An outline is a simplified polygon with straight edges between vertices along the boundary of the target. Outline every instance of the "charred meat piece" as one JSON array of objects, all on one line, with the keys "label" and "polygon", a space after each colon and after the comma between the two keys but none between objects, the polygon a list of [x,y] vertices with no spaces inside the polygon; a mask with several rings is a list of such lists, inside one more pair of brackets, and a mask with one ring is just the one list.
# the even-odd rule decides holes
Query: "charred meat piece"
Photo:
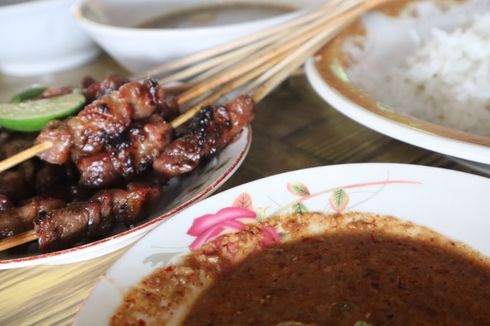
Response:
[{"label": "charred meat piece", "polygon": [[18,207],[8,209],[0,213],[0,239],[12,236],[24,232],[33,228],[33,220],[38,214],[62,207],[66,204],[61,200],[54,198],[43,198],[37,197],[30,200]]},{"label": "charred meat piece", "polygon": [[104,185],[113,184],[120,180],[120,175],[115,168],[112,162],[111,156],[108,152],[96,154],[97,155],[79,158],[77,162],[77,166],[80,172],[80,184],[86,186],[99,187]]},{"label": "charred meat piece", "polygon": [[[16,200],[25,198],[31,194],[30,183],[34,177],[35,167],[32,160],[28,160],[13,168],[7,171],[0,173],[0,193],[12,200]],[[29,134],[25,135],[17,133],[2,134],[2,140],[0,144],[0,159],[2,160],[14,155],[31,146],[33,142],[33,136]]]},{"label": "charred meat piece", "polygon": [[[51,194],[53,188],[62,188],[68,181],[74,182],[73,178],[67,178],[66,168],[40,161],[34,158],[26,161],[0,174],[0,193],[5,195],[10,199],[14,201],[25,199],[39,193],[46,195]],[[23,135],[16,133],[12,133],[5,138],[3,143],[0,144],[0,156],[9,157],[19,152],[32,145],[34,138],[32,135]]]},{"label": "charred meat piece", "polygon": [[35,221],[35,228],[38,238],[40,249],[44,251],[57,249],[69,246],[90,238],[96,238],[106,234],[113,226],[116,221],[122,221],[128,224],[132,224],[147,216],[149,210],[155,203],[160,195],[160,191],[157,187],[142,185],[128,185],[127,190],[118,189],[106,190],[99,192],[86,202],[73,203],[63,208],[52,210],[46,213],[39,214]]},{"label": "charred meat piece", "polygon": [[166,123],[159,115],[152,115],[146,123],[135,127],[129,130],[129,141],[131,148],[131,153],[133,161],[133,167],[136,173],[139,174],[150,168],[154,160],[170,142],[173,135],[173,129],[170,124]]},{"label": "charred meat piece", "polygon": [[154,160],[171,140],[172,134],[172,129],[171,125],[167,123],[158,115],[154,114],[147,120],[134,123],[127,132],[121,135],[121,141],[107,146],[107,151],[91,156],[83,157],[77,160],[77,167],[81,174],[80,184],[93,187],[110,186],[122,180],[130,181],[138,175],[145,172],[151,167]]},{"label": "charred meat piece", "polygon": [[129,81],[128,79],[120,75],[116,74],[111,74],[107,77],[99,82],[94,79],[90,77],[85,77],[82,82],[82,92],[85,97],[88,104],[101,97],[119,89],[121,86]]},{"label": "charred meat piece", "polygon": [[32,193],[31,190],[32,190],[24,175],[21,171],[7,171],[0,174],[0,193],[14,200],[22,199],[28,197]]},{"label": "charred meat piece", "polygon": [[133,183],[128,185],[127,190],[127,202],[121,205],[122,200],[118,200],[119,204],[115,213],[116,220],[123,222],[128,226],[132,226],[137,222],[144,218],[149,214],[152,207],[154,207],[159,198],[161,193],[160,188],[154,186],[152,187],[143,184]]},{"label": "charred meat piece", "polygon": [[69,160],[70,156],[70,152],[73,142],[73,137],[68,125],[61,121],[54,120],[48,123],[37,137],[36,143],[43,143],[47,141],[52,143],[52,147],[49,149],[38,154],[39,158],[47,162],[60,165]]},{"label": "charred meat piece", "polygon": [[10,200],[17,201],[25,199],[40,193],[44,196],[57,197],[62,198],[67,200],[72,198],[66,190],[69,187],[78,183],[78,176],[71,165],[59,166],[40,161],[29,160],[24,162],[12,170],[0,173],[0,194],[7,196]]},{"label": "charred meat piece", "polygon": [[78,175],[75,168],[72,164],[58,165],[50,164],[46,162],[39,162],[32,187],[35,191],[36,194],[42,194],[45,196],[60,198],[69,201],[78,198],[76,195],[68,190],[74,187],[78,187]]},{"label": "charred meat piece", "polygon": [[4,212],[0,214],[0,239],[8,238],[21,233],[27,231],[22,221],[17,214],[13,213]]},{"label": "charred meat piece", "polygon": [[243,95],[236,98],[230,102],[225,105],[225,107],[229,115],[231,122],[231,128],[226,131],[228,135],[224,134],[224,138],[228,139],[225,141],[228,143],[248,124],[254,119],[255,115],[255,103],[252,97]]},{"label": "charred meat piece", "polygon": [[188,131],[168,145],[162,153],[153,163],[153,168],[160,173],[169,178],[178,175],[190,172],[197,167],[202,160],[213,156],[218,151],[231,142],[244,126],[253,120],[254,116],[255,105],[252,99],[247,96],[241,96],[224,106],[212,106],[204,107],[192,120],[187,129]]},{"label": "charred meat piece", "polygon": [[131,105],[125,101],[121,100],[116,92],[113,94],[107,95],[100,99],[93,102],[87,106],[76,116],[69,119],[67,124],[73,137],[73,144],[72,159],[75,160],[79,157],[89,155],[93,155],[101,152],[106,144],[118,138],[130,124],[133,116],[133,109]]},{"label": "charred meat piece", "polygon": [[72,203],[65,207],[49,212],[39,214],[35,221],[35,229],[38,236],[39,246],[41,250],[49,250],[62,247],[63,243],[68,245],[81,241],[87,234],[90,225],[95,225],[99,223],[101,219],[100,212],[100,204],[95,202],[88,202],[86,203]]},{"label": "charred meat piece", "polygon": [[59,199],[47,197],[48,198],[38,197],[34,197],[15,209],[16,214],[20,217],[26,228],[31,229],[33,226],[33,221],[36,216],[41,212],[47,212],[65,205],[65,202]]}]

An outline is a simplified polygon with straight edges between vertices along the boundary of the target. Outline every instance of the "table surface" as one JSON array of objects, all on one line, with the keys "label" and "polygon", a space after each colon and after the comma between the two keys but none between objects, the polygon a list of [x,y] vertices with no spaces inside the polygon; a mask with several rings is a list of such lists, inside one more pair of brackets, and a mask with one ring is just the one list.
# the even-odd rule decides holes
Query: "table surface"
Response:
[{"label": "table surface", "polygon": [[[250,181],[287,171],[316,166],[347,163],[370,162],[389,162],[419,164],[448,168],[463,171],[471,171],[465,167],[451,161],[439,154],[421,149],[395,140],[357,124],[335,111],[318,96],[309,85],[304,76],[300,75],[289,79],[258,105],[258,113],[253,125],[253,139],[250,151],[242,166],[238,170],[219,191]],[[111,254],[87,261],[66,265],[42,266],[0,271],[0,325],[60,325],[71,324],[82,302],[88,295],[100,276],[127,248]],[[6,101],[11,95],[34,82],[46,85],[65,85],[76,84],[87,74],[100,78],[111,71],[120,72],[121,68],[106,56],[102,55],[95,61],[82,68],[55,75],[32,78],[17,78],[0,75],[0,101]]]}]

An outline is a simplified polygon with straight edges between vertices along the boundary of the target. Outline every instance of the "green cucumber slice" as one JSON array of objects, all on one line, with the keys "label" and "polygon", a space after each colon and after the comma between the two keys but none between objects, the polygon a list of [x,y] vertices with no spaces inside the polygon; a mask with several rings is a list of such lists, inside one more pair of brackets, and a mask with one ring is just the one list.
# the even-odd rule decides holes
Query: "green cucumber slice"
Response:
[{"label": "green cucumber slice", "polygon": [[46,87],[34,87],[25,90],[15,95],[15,96],[11,98],[10,103],[20,103],[37,97],[43,94],[43,92],[48,88]]},{"label": "green cucumber slice", "polygon": [[43,99],[28,101],[17,103],[10,103],[0,104],[0,125],[8,129],[19,131],[30,132],[41,130],[49,121],[70,115],[82,108],[85,102],[85,98],[79,90],[75,89],[71,93],[59,96]]}]

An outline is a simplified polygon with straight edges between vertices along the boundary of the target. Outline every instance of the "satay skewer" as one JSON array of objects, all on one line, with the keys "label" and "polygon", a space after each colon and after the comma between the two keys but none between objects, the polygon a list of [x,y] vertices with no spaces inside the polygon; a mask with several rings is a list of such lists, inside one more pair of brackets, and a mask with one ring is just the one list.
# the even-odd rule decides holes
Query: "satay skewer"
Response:
[{"label": "satay skewer", "polygon": [[[244,63],[239,63],[237,68],[233,66],[218,74],[214,75],[176,97],[179,105],[185,105],[217,87],[259,67],[272,67],[275,63],[274,58],[289,53],[328,26],[338,13],[346,10],[350,10],[359,4],[359,0],[355,0],[343,1],[337,0],[327,6],[323,7],[322,13],[328,8],[332,9],[325,16],[304,26],[290,35],[280,40],[279,44],[271,50],[267,48],[261,50]],[[0,164],[0,172],[18,164],[54,146],[51,142],[46,142],[37,145],[3,161]],[[192,117],[192,114],[187,112],[170,124],[174,128],[178,127]],[[195,112],[195,109],[190,112]]]},{"label": "satay skewer", "polygon": [[[159,162],[153,168],[166,177],[170,177],[190,172],[196,168],[203,159],[211,158],[214,154],[232,141],[235,137],[254,117],[254,102],[249,96],[240,96],[226,105],[204,107],[202,111],[196,119],[192,121],[187,132],[180,136],[168,145],[169,152],[163,152],[164,156],[156,158]],[[107,209],[116,214],[116,221],[122,221],[117,216],[127,216],[139,211],[137,202],[139,197],[134,195],[125,195],[127,204],[120,200],[110,201],[116,203],[118,208],[112,208],[114,204],[109,204],[99,192],[86,202],[74,203],[62,208],[39,213],[34,225],[38,238],[40,249],[51,249],[60,244],[70,245],[86,239],[94,235],[100,236],[106,233],[109,229],[99,230],[98,225],[108,225],[103,221],[114,221]],[[126,224],[132,224],[147,216],[138,214],[138,218],[123,219]],[[23,241],[31,238],[27,235],[24,237],[7,238],[6,242],[15,241],[13,242]],[[181,157],[185,157],[187,164],[181,165]],[[106,190],[101,193],[107,192],[111,193],[115,190]],[[183,152],[178,152],[183,146],[185,148]],[[192,158],[188,157],[188,153],[192,155]],[[9,231],[5,228],[4,233]]]},{"label": "satay skewer", "polygon": [[[252,97],[258,102],[268,94],[293,72],[304,63],[304,60],[317,50],[326,41],[334,35],[332,33],[349,21],[364,12],[386,1],[384,0],[375,0],[364,3],[334,20],[328,29],[314,37],[296,50],[289,56],[283,59],[279,64],[281,69],[276,69],[276,73],[260,85],[250,84],[257,88],[254,89]],[[34,230],[32,230],[4,240],[0,241],[0,251],[15,247],[37,239],[37,236]],[[200,102],[204,104],[214,100],[218,97],[222,95],[222,92],[217,92]],[[246,76],[253,78],[256,73],[250,73]],[[190,110],[188,115],[192,117],[195,113]],[[186,121],[182,120],[181,122],[175,123],[175,125],[180,125]],[[239,82],[246,82],[243,77]],[[228,86],[232,85],[235,86],[233,80]]]}]

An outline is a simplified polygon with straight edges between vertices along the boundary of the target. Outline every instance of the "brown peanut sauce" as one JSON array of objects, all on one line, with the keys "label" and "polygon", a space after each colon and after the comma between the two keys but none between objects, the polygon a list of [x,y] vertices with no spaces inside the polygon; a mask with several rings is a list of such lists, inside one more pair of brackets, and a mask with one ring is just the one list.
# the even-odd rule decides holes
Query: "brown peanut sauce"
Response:
[{"label": "brown peanut sauce", "polygon": [[[223,235],[193,251],[178,263],[155,271],[127,293],[123,302],[111,319],[113,325],[363,325],[490,325],[490,259],[465,245],[447,238],[425,227],[391,217],[367,213],[351,212],[340,216],[317,213],[307,213],[273,217],[250,225],[243,231]],[[263,241],[263,229],[279,231],[281,241],[273,243]]]},{"label": "brown peanut sauce", "polygon": [[490,269],[452,249],[432,245],[428,243],[380,233],[375,235],[364,232],[347,232],[320,237],[269,248],[248,258],[235,268],[219,277],[215,284],[200,297],[187,318],[185,325],[274,325],[286,321],[292,321],[316,325],[353,325],[357,322],[364,321],[373,325],[481,325],[490,324]]}]

